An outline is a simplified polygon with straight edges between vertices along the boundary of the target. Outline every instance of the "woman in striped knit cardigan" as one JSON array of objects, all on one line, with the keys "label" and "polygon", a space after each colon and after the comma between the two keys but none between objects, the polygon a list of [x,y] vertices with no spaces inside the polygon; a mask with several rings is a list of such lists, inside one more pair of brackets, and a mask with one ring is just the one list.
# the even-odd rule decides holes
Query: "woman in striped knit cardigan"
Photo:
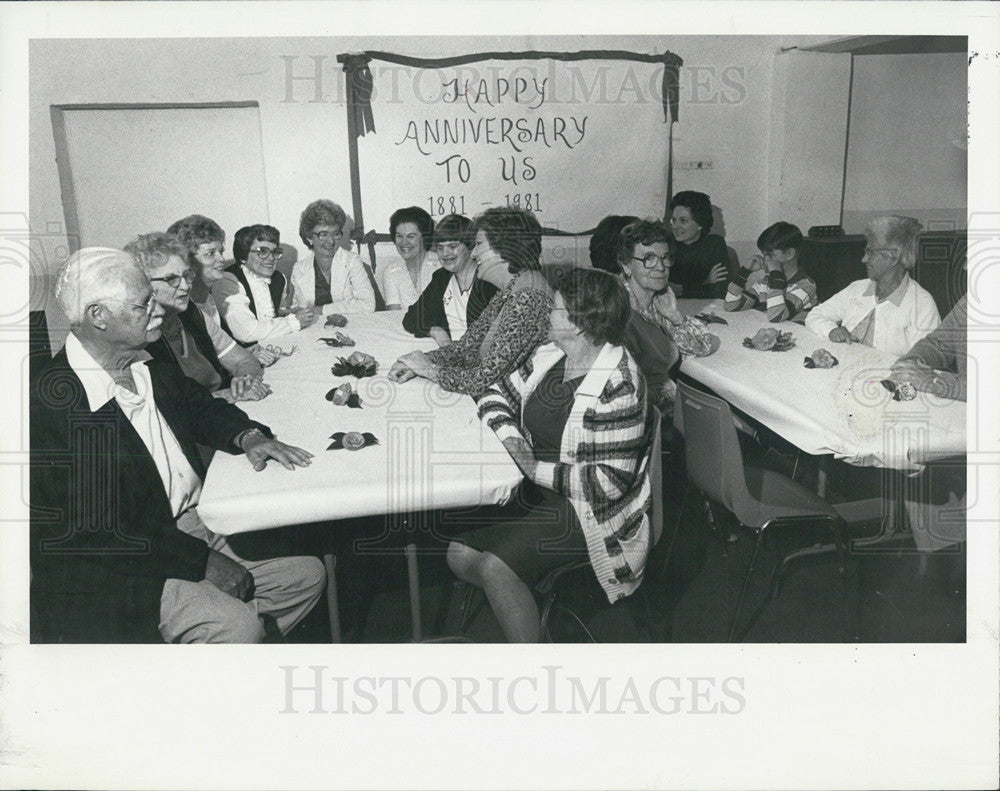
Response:
[{"label": "woman in striped knit cardigan", "polygon": [[654,427],[646,385],[632,357],[619,344],[629,317],[629,300],[616,278],[592,268],[569,272],[560,285],[554,300],[548,343],[540,346],[522,367],[495,383],[478,399],[480,416],[495,432],[525,476],[533,506],[519,518],[466,533],[449,545],[448,564],[461,579],[482,587],[509,642],[533,642],[539,639],[539,614],[530,586],[554,568],[586,557],[611,603],[634,592],[640,583],[650,545],[651,491],[648,470]]}]

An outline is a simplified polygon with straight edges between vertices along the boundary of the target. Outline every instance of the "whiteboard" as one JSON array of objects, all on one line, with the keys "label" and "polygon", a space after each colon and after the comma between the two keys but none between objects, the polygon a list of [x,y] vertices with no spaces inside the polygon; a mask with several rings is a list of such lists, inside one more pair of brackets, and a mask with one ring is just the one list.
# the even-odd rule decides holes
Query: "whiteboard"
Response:
[{"label": "whiteboard", "polygon": [[[371,106],[367,133],[362,119],[357,137],[349,133],[357,159],[355,207],[368,229],[387,234],[389,217],[396,208],[413,205],[426,209],[435,220],[451,212],[473,217],[489,207],[514,205],[533,211],[545,228],[573,234],[590,230],[607,214],[632,214],[642,217],[663,217],[666,194],[670,126],[664,108],[665,62],[645,62],[605,57],[564,61],[547,57],[500,58],[464,56],[449,63],[402,58],[403,63],[388,63],[373,57],[370,64]],[[564,53],[575,58],[584,53]]]},{"label": "whiteboard", "polygon": [[119,249],[139,234],[165,230],[171,223],[194,212],[214,218],[227,233],[227,246],[238,227],[268,219],[258,106],[125,106],[62,107],[66,174],[73,185],[69,197],[78,223],[79,246],[107,246]]}]

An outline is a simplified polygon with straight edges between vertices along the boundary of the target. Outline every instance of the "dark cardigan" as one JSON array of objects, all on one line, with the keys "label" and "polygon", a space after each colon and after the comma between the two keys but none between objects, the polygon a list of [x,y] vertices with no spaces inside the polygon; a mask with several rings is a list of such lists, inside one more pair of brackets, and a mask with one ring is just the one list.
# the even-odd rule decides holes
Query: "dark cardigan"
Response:
[{"label": "dark cardigan", "polygon": [[[450,331],[443,303],[443,298],[453,274],[442,267],[434,272],[428,285],[415,302],[407,311],[403,319],[403,328],[417,337],[428,337],[431,327],[438,326]],[[471,325],[477,319],[498,289],[493,285],[477,278],[473,282],[467,306],[467,325]]]}]

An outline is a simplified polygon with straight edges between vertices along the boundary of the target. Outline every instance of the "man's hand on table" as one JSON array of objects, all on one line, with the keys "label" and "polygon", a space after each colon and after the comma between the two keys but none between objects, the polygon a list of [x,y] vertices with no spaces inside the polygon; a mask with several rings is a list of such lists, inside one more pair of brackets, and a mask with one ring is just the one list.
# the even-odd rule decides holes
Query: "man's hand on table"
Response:
[{"label": "man's hand on table", "polygon": [[256,471],[264,470],[268,459],[273,459],[289,470],[294,470],[296,466],[304,467],[310,465],[313,454],[303,449],[269,438],[259,430],[253,430],[243,436],[240,440],[240,446],[244,451],[248,459]]},{"label": "man's hand on table", "polygon": [[850,344],[856,341],[848,330],[842,326],[836,326],[828,335],[829,340],[836,343],[846,343]]},{"label": "man's hand on table", "polygon": [[215,550],[209,550],[208,559],[205,572],[205,579],[220,591],[243,601],[248,601],[253,598],[255,590],[255,584],[253,576],[244,566]]},{"label": "man's hand on table", "polygon": [[258,377],[246,376],[233,377],[226,399],[232,403],[243,401],[253,401],[260,400],[271,394],[271,388]]},{"label": "man's hand on table", "polygon": [[952,372],[935,370],[926,364],[918,360],[911,359],[895,363],[890,373],[888,379],[897,384],[908,383],[912,385],[915,390],[944,398],[954,399],[958,390],[958,375]]}]

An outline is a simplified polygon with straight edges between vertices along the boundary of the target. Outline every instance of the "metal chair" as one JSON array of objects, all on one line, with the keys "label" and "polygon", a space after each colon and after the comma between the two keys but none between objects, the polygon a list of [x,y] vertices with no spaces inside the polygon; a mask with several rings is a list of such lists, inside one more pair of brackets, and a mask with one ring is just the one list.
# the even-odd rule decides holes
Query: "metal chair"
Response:
[{"label": "metal chair", "polygon": [[[833,549],[838,552],[846,616],[847,610],[847,588],[845,574],[847,555],[846,523],[836,509],[816,494],[783,474],[759,467],[745,465],[728,403],[721,399],[698,390],[684,382],[678,382],[678,409],[682,411],[685,440],[685,460],[689,480],[711,501],[725,507],[754,537],[754,545],[728,635],[730,641],[744,638],[768,602],[777,596],[784,570],[793,560]],[[834,545],[812,546],[786,554],[773,568],[769,593],[758,611],[738,634],[737,630],[751,579],[755,570],[764,537],[776,525],[816,523],[828,522]]]},{"label": "metal chair", "polygon": [[[557,604],[557,582],[568,574],[583,569],[589,572],[591,567],[588,558],[566,564],[552,571],[535,586],[535,592],[541,599],[540,635],[551,642],[551,635],[548,629],[550,618],[554,610],[568,615],[579,626],[592,642],[597,642],[578,615],[568,608]],[[650,479],[650,488],[652,503],[650,526],[651,532],[650,553],[662,536],[663,520],[661,418],[659,410],[653,406],[654,418],[654,436],[647,468]],[[646,627],[653,639],[647,586],[644,581],[640,586],[638,592],[643,599]]]}]

